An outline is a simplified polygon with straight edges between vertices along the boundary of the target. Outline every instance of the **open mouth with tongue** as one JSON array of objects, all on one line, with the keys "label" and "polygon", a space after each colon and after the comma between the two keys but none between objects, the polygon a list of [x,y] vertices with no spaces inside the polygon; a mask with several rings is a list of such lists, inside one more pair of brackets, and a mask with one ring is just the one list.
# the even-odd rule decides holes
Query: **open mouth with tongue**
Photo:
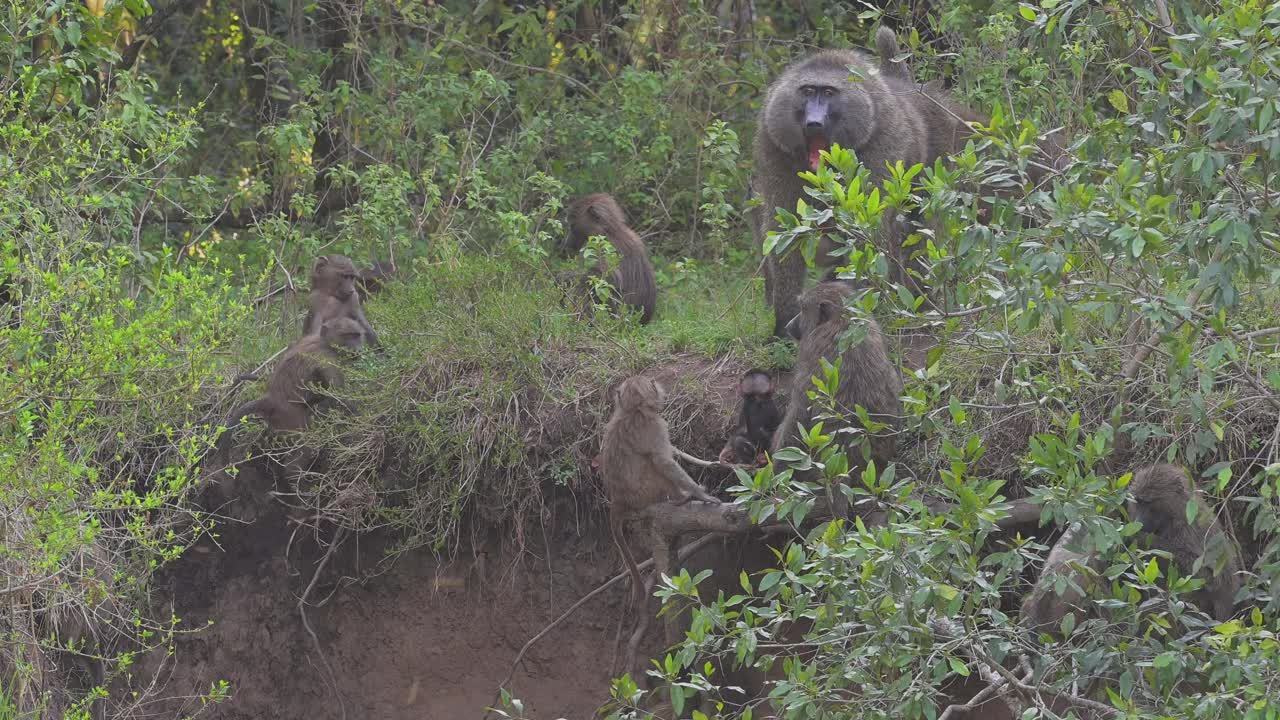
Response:
[{"label": "open mouth with tongue", "polygon": [[815,172],[818,170],[820,162],[820,153],[824,150],[829,150],[829,144],[826,138],[822,134],[818,134],[807,138],[807,152],[810,169]]}]

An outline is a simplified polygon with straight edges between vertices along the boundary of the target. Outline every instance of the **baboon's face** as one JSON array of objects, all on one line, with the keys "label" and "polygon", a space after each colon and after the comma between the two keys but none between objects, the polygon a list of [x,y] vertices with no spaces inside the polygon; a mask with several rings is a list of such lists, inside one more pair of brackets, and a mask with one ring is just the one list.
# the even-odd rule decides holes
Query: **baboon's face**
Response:
[{"label": "baboon's face", "polygon": [[355,266],[348,258],[341,256],[329,256],[320,261],[316,270],[316,278],[317,286],[323,288],[326,293],[339,300],[344,302],[355,294],[357,274]]},{"label": "baboon's face", "polygon": [[807,166],[811,170],[817,171],[821,151],[830,149],[832,143],[838,143],[843,147],[855,149],[860,145],[865,129],[858,127],[866,123],[870,108],[865,90],[847,79],[851,75],[848,70],[831,68],[805,78],[792,90],[791,117],[795,131],[796,144],[803,146]]},{"label": "baboon's face", "polygon": [[353,352],[361,350],[365,343],[365,332],[358,322],[350,318],[343,317],[327,321],[322,327],[321,333],[325,340],[335,347]]},{"label": "baboon's face", "polygon": [[769,396],[773,394],[773,387],[771,378],[767,374],[761,373],[751,373],[744,376],[740,383],[739,390],[741,396],[745,399],[757,399]]}]

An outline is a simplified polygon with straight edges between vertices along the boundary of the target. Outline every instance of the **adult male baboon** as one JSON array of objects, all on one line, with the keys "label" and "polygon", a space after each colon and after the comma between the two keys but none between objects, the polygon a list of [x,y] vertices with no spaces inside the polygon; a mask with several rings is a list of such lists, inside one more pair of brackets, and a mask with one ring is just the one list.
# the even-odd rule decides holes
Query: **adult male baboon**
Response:
[{"label": "adult male baboon", "polygon": [[657,503],[675,500],[682,504],[694,499],[715,504],[720,503],[692,479],[675,460],[667,424],[660,414],[665,401],[665,390],[651,378],[635,376],[624,381],[615,392],[615,409],[603,433],[600,462],[604,488],[609,501],[611,533],[630,571],[638,609],[644,608],[643,582],[635,560],[622,534],[623,524],[627,518]]},{"label": "adult male baboon", "polygon": [[[1068,528],[1051,549],[1037,582],[1023,601],[1021,613],[1024,624],[1034,632],[1050,632],[1057,629],[1068,612],[1076,612],[1078,621],[1084,619],[1091,611],[1081,602],[1093,584],[1096,573],[1100,570],[1098,556],[1091,550],[1086,549],[1081,545],[1086,539],[1081,523],[1075,523]],[[1060,595],[1056,588],[1059,578],[1065,578],[1065,585]]]},{"label": "adult male baboon", "polygon": [[319,334],[304,337],[286,353],[268,380],[266,395],[241,406],[233,412],[228,427],[232,426],[245,416],[260,415],[272,431],[293,431],[305,429],[312,413],[329,398],[315,388],[333,389],[342,386],[344,376],[338,366],[343,357],[359,350],[364,346],[365,331],[357,320],[350,317],[340,316],[324,321]]},{"label": "adult male baboon", "polygon": [[366,319],[356,287],[357,271],[352,261],[344,255],[327,255],[315,258],[311,274],[311,289],[309,297],[309,311],[303,325],[302,333],[304,337],[319,334],[323,323],[333,318],[346,317],[354,319],[362,329],[370,346],[377,346],[376,334]]},{"label": "adult male baboon", "polygon": [[[1152,548],[1169,553],[1181,574],[1186,577],[1194,573],[1204,581],[1203,587],[1191,594],[1191,600],[1215,620],[1224,621],[1231,617],[1240,583],[1239,573],[1241,568],[1238,552],[1233,542],[1217,522],[1202,495],[1195,489],[1189,476],[1183,468],[1165,463],[1137,470],[1131,483],[1128,507],[1131,519],[1142,524],[1145,537],[1149,539]],[[1187,519],[1187,504],[1194,504],[1194,517],[1190,523]],[[1202,563],[1199,571],[1194,567],[1198,560]]]},{"label": "adult male baboon", "polygon": [[[903,91],[906,80],[897,72],[887,78],[866,53],[853,50],[822,51],[788,67],[768,89],[758,119],[753,148],[753,187],[762,195],[763,205],[754,227],[756,242],[762,244],[768,232],[776,228],[777,207],[793,211],[805,185],[797,173],[818,168],[821,153],[835,143],[854,151],[875,180],[882,181],[887,177],[886,163],[901,161],[907,166],[931,162],[929,132],[938,130],[927,126],[914,94]],[[799,252],[791,252],[783,259],[772,255],[766,259],[766,290],[775,313],[775,335],[782,336],[787,322],[795,315],[796,298],[804,287],[805,263]],[[906,260],[901,244],[901,228],[894,218],[885,218],[885,249],[894,282],[907,283]],[[816,257],[821,266],[831,266],[837,259],[827,254],[835,247],[824,240]],[[851,69],[862,77],[859,82],[850,82]],[[881,53],[888,51],[888,43],[878,38]]]},{"label": "adult male baboon", "polygon": [[657,292],[654,272],[644,244],[639,237],[627,224],[625,213],[611,195],[604,193],[595,193],[578,198],[571,202],[569,209],[569,232],[564,244],[569,251],[578,253],[592,235],[605,236],[621,257],[620,267],[610,275],[609,282],[617,290],[622,303],[641,310],[641,324],[646,324],[653,318]]},{"label": "adult male baboon", "polygon": [[[833,396],[843,414],[852,418],[857,405],[863,406],[872,419],[887,424],[888,428],[870,436],[870,455],[881,470],[896,454],[896,434],[902,415],[900,374],[889,358],[878,326],[874,321],[866,320],[866,335],[860,342],[840,352],[837,344],[851,323],[844,301],[852,292],[846,284],[839,282],[821,282],[800,298],[799,311],[786,330],[799,339],[798,356],[787,410],[773,438],[772,451],[800,443],[799,426],[810,427],[815,419],[815,411],[808,396],[814,376],[822,377],[822,359],[834,363],[837,357],[841,358],[839,382]],[[860,465],[861,455],[853,451],[850,457],[851,471]],[[844,495],[837,493],[837,504]]]},{"label": "adult male baboon", "polygon": [[[752,220],[756,243],[762,244],[769,231],[776,229],[776,208],[794,210],[806,184],[796,174],[819,167],[820,153],[835,143],[853,151],[877,183],[889,177],[886,163],[932,164],[937,157],[957,151],[973,133],[969,123],[989,120],[957,102],[936,82],[921,86],[915,83],[909,65],[892,60],[900,53],[895,35],[885,26],[876,35],[878,66],[868,54],[854,50],[821,51],[788,67],[769,88],[758,118],[753,148],[754,165],[752,187],[762,195],[763,206]],[[766,258],[766,293],[775,313],[775,335],[782,336],[787,322],[795,313],[795,299],[803,288],[806,267],[799,252],[790,252],[785,258]],[[879,242],[888,262],[891,281],[905,285],[918,295],[925,289],[915,276],[920,270],[920,260],[901,246],[907,227],[899,218],[885,216]],[[820,243],[814,262],[827,268],[838,260],[830,254],[835,245],[826,239]],[[1062,148],[1042,143],[1050,164],[1061,165]],[[1048,171],[1034,164],[1028,174],[1038,184]],[[850,66],[862,79],[851,83]]]},{"label": "adult male baboon", "polygon": [[720,461],[726,463],[756,463],[758,454],[767,450],[781,418],[774,396],[775,387],[771,376],[763,370],[751,369],[744,374],[739,383],[739,393],[741,400],[739,420],[733,432],[719,456]]}]

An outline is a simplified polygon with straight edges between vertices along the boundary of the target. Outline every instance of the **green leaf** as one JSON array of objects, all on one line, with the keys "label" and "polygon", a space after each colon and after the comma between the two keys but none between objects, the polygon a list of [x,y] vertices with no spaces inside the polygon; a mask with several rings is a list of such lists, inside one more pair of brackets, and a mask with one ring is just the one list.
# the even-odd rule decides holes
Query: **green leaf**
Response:
[{"label": "green leaf", "polygon": [[1145,582],[1149,583],[1153,583],[1159,578],[1159,566],[1156,558],[1153,557],[1142,571],[1141,575]]},{"label": "green leaf", "polygon": [[1029,22],[1034,22],[1037,18],[1037,14],[1035,10],[1026,5],[1020,5],[1019,12],[1022,17]]},{"label": "green leaf", "polygon": [[967,668],[966,664],[957,658],[951,657],[953,658],[949,658],[949,663],[952,670],[963,677],[968,677],[971,671]]},{"label": "green leaf", "polygon": [[1195,500],[1191,500],[1186,503],[1185,514],[1188,525],[1194,526],[1196,517],[1198,512],[1198,504]]},{"label": "green leaf", "polygon": [[1108,101],[1116,110],[1122,113],[1129,113],[1129,107],[1127,97],[1123,91],[1119,89],[1113,89],[1108,95]]}]

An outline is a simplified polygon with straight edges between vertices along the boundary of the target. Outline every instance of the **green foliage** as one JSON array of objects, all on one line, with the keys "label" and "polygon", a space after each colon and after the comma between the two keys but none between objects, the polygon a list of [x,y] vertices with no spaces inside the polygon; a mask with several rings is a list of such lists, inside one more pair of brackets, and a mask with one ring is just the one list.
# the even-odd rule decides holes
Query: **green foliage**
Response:
[{"label": "green foliage", "polygon": [[[1280,7],[1250,0],[1137,4],[968,0],[937,5],[755,2],[755,19],[734,15],[741,3],[482,3],[363,2],[358,13],[340,3],[165,4],[178,15],[150,27],[147,2],[16,2],[0,20],[7,65],[0,75],[0,478],[0,507],[16,508],[0,535],[0,565],[19,596],[4,613],[0,717],[65,706],[83,714],[97,689],[66,702],[35,681],[57,652],[104,653],[113,678],[135,662],[111,637],[162,645],[178,625],[147,610],[152,576],[209,526],[193,503],[204,458],[230,405],[225,379],[296,338],[296,299],[312,255],[327,251],[398,260],[403,279],[368,304],[386,351],[361,358],[347,374],[356,415],[322,415],[311,433],[284,441],[324,447],[330,472],[298,480],[296,502],[341,529],[392,531],[399,546],[448,550],[469,521],[508,527],[520,539],[549,491],[586,492],[587,434],[608,412],[603,387],[673,357],[787,367],[790,345],[771,342],[757,250],[748,239],[745,145],[764,85],[803,45],[864,46],[880,21],[898,29],[919,80],[953,80],[956,97],[993,116],[963,152],[931,167],[862,168],[854,151],[833,146],[765,250],[814,256],[822,237],[836,242],[844,276],[860,280],[853,315],[878,320],[891,338],[926,330],[938,343],[905,386],[904,456],[886,468],[864,463],[865,414],[833,404],[838,362],[812,381],[820,422],[757,474],[738,473],[737,495],[755,520],[792,526],[774,568],[741,579],[741,594],[708,598],[686,571],[664,581],[662,597],[698,606],[685,639],[650,670],[678,713],[714,712],[734,663],[780,669],[770,700],[789,717],[937,717],[945,702],[938,689],[960,678],[989,684],[992,667],[1030,668],[1035,686],[1100,701],[1130,716],[1261,718],[1275,715],[1280,510],[1274,429],[1280,386],[1275,321],[1280,177]],[[1216,628],[1185,601],[1198,585],[1141,550],[1121,510],[1131,467],[1159,458],[1185,463],[1252,554],[1246,612]],[[614,193],[651,250],[660,290],[658,317],[647,328],[598,306],[593,313],[552,280],[566,197],[599,190]],[[1079,523],[1107,563],[1092,591],[1103,616],[1070,618],[1059,637],[1028,638],[1007,611],[1047,548],[1019,538],[985,551],[1006,496],[1034,499],[1047,523]],[[906,247],[922,260],[926,299],[888,281],[884,213],[923,216]],[[838,492],[889,511],[887,524],[811,522],[817,500]],[[1054,129],[1074,161],[1038,187],[1031,182],[1037,137]],[[619,716],[650,700],[631,677],[613,686]],[[617,262],[609,245],[595,240],[576,262],[599,274]],[[938,517],[918,499],[926,490],[955,506]],[[67,617],[92,618],[91,639],[73,633]],[[1046,696],[1022,693],[1029,713]]]}]

